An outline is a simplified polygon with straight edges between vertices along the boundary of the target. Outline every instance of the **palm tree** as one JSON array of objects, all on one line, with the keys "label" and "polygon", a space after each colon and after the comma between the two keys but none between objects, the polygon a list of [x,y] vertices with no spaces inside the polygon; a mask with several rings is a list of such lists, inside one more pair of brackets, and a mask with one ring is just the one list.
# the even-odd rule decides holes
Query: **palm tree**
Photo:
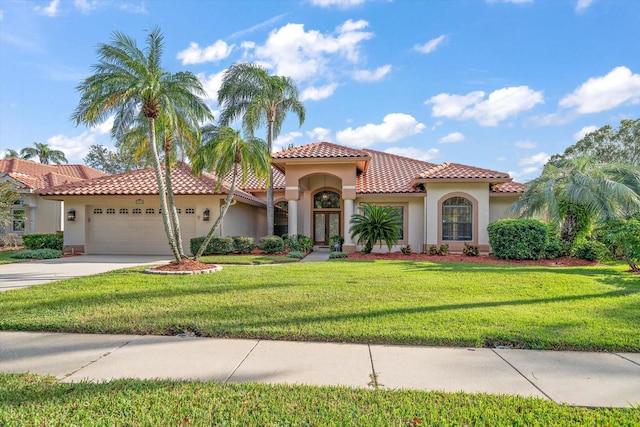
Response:
[{"label": "palm tree", "polygon": [[351,226],[351,238],[358,236],[357,244],[366,243],[362,251],[367,254],[371,252],[376,242],[380,242],[380,247],[385,242],[389,251],[391,251],[393,245],[397,243],[400,237],[400,231],[403,224],[403,220],[401,215],[395,207],[391,206],[365,205],[359,206],[363,214],[354,214],[351,218],[350,222]]},{"label": "palm tree", "polygon": [[25,159],[30,159],[36,157],[38,158],[40,163],[45,164],[56,163],[54,164],[68,163],[64,153],[59,150],[52,149],[48,144],[33,142],[33,147],[25,147],[20,152],[21,157]]},{"label": "palm tree", "polygon": [[6,149],[4,158],[8,159],[9,158],[20,158],[20,154],[15,150],[11,149]]},{"label": "palm tree", "polygon": [[603,220],[619,218],[640,210],[640,167],[628,164],[612,164],[596,163],[593,157],[583,156],[546,163],[541,176],[528,183],[527,187],[520,199],[509,207],[507,213],[518,214],[522,217],[530,217],[538,215],[546,216],[548,220],[562,223],[561,239],[571,244],[581,232],[586,232],[592,220]]},{"label": "palm tree", "polygon": [[155,27],[148,35],[146,50],[140,50],[133,39],[119,32],[115,32],[111,44],[101,44],[98,49],[99,63],[93,66],[94,74],[83,81],[77,88],[81,95],[81,101],[71,117],[77,124],[82,123],[92,126],[102,122],[111,114],[115,113],[114,125],[112,129],[112,136],[118,140],[127,133],[141,114],[147,121],[149,145],[158,188],[163,221],[169,245],[177,263],[182,263],[182,258],[169,215],[164,174],[160,161],[156,139],[156,119],[165,113],[172,120],[181,115],[186,123],[200,123],[214,118],[201,97],[206,94],[196,76],[189,72],[168,73],[161,68],[160,61],[163,51],[163,37],[159,28]]},{"label": "palm tree", "polygon": [[231,203],[234,195],[239,176],[242,176],[242,185],[245,185],[250,170],[258,179],[266,179],[268,175],[270,157],[265,142],[261,139],[250,136],[243,139],[239,131],[228,127],[219,127],[208,125],[203,128],[202,133],[203,144],[195,154],[192,163],[194,173],[198,175],[204,170],[212,170],[218,179],[218,187],[222,178],[231,175],[229,189],[226,199],[218,217],[214,223],[194,258],[196,262],[202,255],[214,234],[217,230]]},{"label": "palm tree", "polygon": [[[273,147],[273,141],[279,134],[288,111],[296,114],[301,127],[305,119],[306,110],[300,101],[297,87],[291,78],[277,75],[269,75],[266,69],[258,65],[250,63],[236,63],[224,72],[221,88],[218,93],[218,102],[223,109],[220,118],[220,126],[228,126],[238,119],[242,119],[244,130],[252,136],[257,128],[266,125],[267,129],[267,143],[269,155]],[[268,235],[272,235],[274,231],[274,211],[273,172],[269,167],[269,178],[267,184],[267,217]]]}]

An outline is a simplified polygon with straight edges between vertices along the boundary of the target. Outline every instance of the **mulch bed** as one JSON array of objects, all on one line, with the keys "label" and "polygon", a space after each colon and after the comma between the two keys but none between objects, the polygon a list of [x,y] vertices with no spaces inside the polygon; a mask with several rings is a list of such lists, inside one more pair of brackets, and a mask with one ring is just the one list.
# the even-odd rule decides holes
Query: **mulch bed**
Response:
[{"label": "mulch bed", "polygon": [[434,255],[415,253],[405,255],[400,252],[384,253],[376,253],[366,254],[359,252],[349,254],[348,259],[359,260],[390,260],[413,261],[450,262],[457,262],[487,264],[496,264],[522,266],[568,267],[579,266],[591,266],[598,265],[598,261],[590,261],[568,257],[561,257],[553,259],[525,260],[505,260],[499,259],[491,255],[467,256],[460,254],[438,255]]},{"label": "mulch bed", "polygon": [[184,259],[182,264],[172,263],[155,267],[150,270],[163,271],[198,271],[211,269],[214,266],[211,264],[207,264],[188,259]]}]

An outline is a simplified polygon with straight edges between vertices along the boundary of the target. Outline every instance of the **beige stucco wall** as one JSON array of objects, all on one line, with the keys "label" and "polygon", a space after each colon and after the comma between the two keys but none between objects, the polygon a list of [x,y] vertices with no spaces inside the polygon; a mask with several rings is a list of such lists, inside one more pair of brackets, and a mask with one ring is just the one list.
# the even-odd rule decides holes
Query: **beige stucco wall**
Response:
[{"label": "beige stucco wall", "polygon": [[[392,205],[401,205],[406,206],[405,211],[405,241],[402,241],[392,247],[392,252],[399,251],[402,246],[410,245],[413,251],[421,252],[424,240],[424,194],[418,194],[420,195],[410,196],[401,195],[397,196],[389,195],[368,195],[357,198],[355,202],[354,213],[358,213],[358,205],[363,204]],[[387,252],[388,250],[384,242],[381,249],[379,245],[374,246],[373,252]],[[361,250],[362,246],[358,245],[356,249]]]},{"label": "beige stucco wall", "polygon": [[512,215],[510,216],[505,213],[506,209],[513,203],[518,200],[519,196],[495,196],[490,198],[490,206],[489,223],[496,221],[503,218],[512,217]]},{"label": "beige stucco wall", "polygon": [[[64,246],[73,247],[77,250],[86,250],[88,254],[92,250],[87,242],[88,234],[88,225],[92,215],[93,208],[97,207],[130,208],[155,208],[157,213],[160,204],[158,196],[70,196],[65,198],[65,218],[67,210],[76,209],[76,221],[70,222],[65,220]],[[194,220],[195,227],[189,227],[181,223],[184,250],[189,253],[189,243],[191,238],[206,235],[220,213],[220,206],[224,196],[176,196],[176,206],[184,211],[187,207],[195,209]],[[225,235],[246,235],[257,237],[261,234],[261,229],[266,230],[265,220],[259,220],[260,212],[265,210],[254,206],[248,206],[238,202],[236,206],[232,206],[224,219],[223,230]],[[207,207],[210,211],[210,221],[206,222],[202,219],[203,212]],[[143,204],[137,204],[135,200],[142,200]],[[251,211],[258,211],[252,215]],[[232,230],[231,234],[225,230]]]},{"label": "beige stucco wall", "polygon": [[487,249],[489,244],[487,229],[490,219],[489,183],[428,183],[425,185],[427,193],[427,234],[426,245],[438,245],[442,243],[449,243],[451,247],[453,242],[442,242],[438,227],[439,215],[438,217],[439,208],[438,204],[440,200],[453,193],[458,193],[455,195],[468,195],[477,201],[478,205],[474,213],[477,217],[477,224],[474,231],[474,235],[478,235],[476,244]]}]

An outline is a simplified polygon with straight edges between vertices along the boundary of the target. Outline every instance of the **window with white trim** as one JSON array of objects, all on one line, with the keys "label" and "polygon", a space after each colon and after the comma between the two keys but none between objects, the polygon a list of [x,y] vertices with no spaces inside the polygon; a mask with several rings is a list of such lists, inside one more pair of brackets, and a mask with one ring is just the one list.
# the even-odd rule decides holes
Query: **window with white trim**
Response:
[{"label": "window with white trim", "polygon": [[120,208],[119,211],[119,213],[124,215],[128,215],[129,211],[128,208]]},{"label": "window with white trim", "polygon": [[115,208],[107,208],[106,210],[106,214],[109,215],[114,215],[116,212]]},{"label": "window with white trim", "polygon": [[24,232],[26,223],[26,213],[25,209],[21,208],[13,208],[11,211],[11,232]]}]

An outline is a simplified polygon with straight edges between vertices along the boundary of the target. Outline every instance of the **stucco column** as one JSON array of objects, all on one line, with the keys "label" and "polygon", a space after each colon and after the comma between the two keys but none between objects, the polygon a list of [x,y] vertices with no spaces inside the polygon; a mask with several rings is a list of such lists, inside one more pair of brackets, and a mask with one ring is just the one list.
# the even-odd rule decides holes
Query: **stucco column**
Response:
[{"label": "stucco column", "polygon": [[294,199],[292,200],[288,200],[288,235],[297,235],[298,233],[297,227],[298,219],[298,214],[297,210],[298,206],[298,201]]},{"label": "stucco column", "polygon": [[351,218],[354,213],[354,199],[344,199],[344,207],[343,230],[343,234],[345,240],[343,246],[343,251],[347,253],[352,253],[356,251],[356,246],[353,242],[351,238],[351,229],[350,222]]},{"label": "stucco column", "polygon": [[34,206],[30,206],[29,209],[29,232],[32,234],[36,233],[36,207]]}]

